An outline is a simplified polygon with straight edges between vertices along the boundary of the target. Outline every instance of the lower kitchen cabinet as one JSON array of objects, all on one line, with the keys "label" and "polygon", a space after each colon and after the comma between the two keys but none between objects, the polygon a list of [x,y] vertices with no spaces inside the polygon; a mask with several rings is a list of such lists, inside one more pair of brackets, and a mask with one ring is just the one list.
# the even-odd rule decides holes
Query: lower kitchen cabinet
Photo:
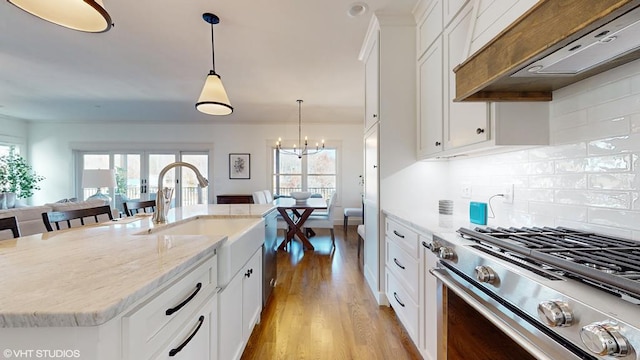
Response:
[{"label": "lower kitchen cabinet", "polygon": [[247,263],[234,277],[224,289],[219,293],[219,359],[232,360],[240,358],[253,329],[259,321],[262,307],[262,248],[259,248]]},{"label": "lower kitchen cabinet", "polygon": [[212,299],[199,311],[195,312],[191,318],[186,322],[164,349],[159,352],[158,356],[152,358],[158,360],[164,359],[183,360],[206,360],[217,359],[217,304],[218,296],[214,295]]},{"label": "lower kitchen cabinet", "polygon": [[420,260],[420,251],[418,243],[418,234],[394,220],[387,218],[385,224],[386,263],[385,270],[385,281],[386,295],[390,305],[394,310],[417,348],[419,344],[419,332],[420,274],[421,269]]}]

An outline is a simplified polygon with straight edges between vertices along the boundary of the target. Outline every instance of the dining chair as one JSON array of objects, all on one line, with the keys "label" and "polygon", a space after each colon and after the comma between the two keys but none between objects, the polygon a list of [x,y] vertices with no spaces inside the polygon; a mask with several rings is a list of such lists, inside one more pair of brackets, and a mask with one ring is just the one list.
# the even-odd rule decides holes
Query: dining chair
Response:
[{"label": "dining chair", "polygon": [[272,203],[274,200],[274,198],[270,190],[263,190],[264,195],[266,199],[266,203]]},{"label": "dining chair", "polygon": [[329,199],[327,203],[327,212],[322,214],[318,215],[311,214],[304,224],[304,228],[319,228],[330,229],[332,244],[335,248],[334,222],[333,219],[333,211],[335,207],[336,199],[337,195],[335,191]]},{"label": "dining chair", "polygon": [[17,238],[21,236],[19,227],[17,219],[15,216],[11,216],[13,217],[9,217],[0,219],[0,231],[5,230],[11,230],[12,234],[13,234],[13,238]]},{"label": "dining chair", "polygon": [[127,201],[122,204],[124,208],[126,216],[133,216],[141,211],[146,214],[148,208],[151,212],[155,212],[156,200],[147,200],[145,201]]},{"label": "dining chair", "polygon": [[263,191],[261,190],[257,191],[254,191],[252,195],[253,195],[253,198],[254,204],[266,204],[267,202],[267,200]]},{"label": "dining chair", "polygon": [[98,218],[99,215],[107,215],[109,220],[113,220],[112,209],[108,204],[103,206],[75,210],[47,212],[42,213],[42,218],[47,231],[51,232],[53,229],[52,224],[55,225],[56,230],[61,230],[60,223],[66,223],[67,228],[71,228],[73,223],[75,225],[79,222],[83,227],[85,224],[85,218],[93,217],[96,223],[100,222]]},{"label": "dining chair", "polygon": [[357,247],[358,245],[357,252],[357,257],[360,258],[361,248],[364,244],[365,232],[365,226],[362,224],[361,224],[357,226],[358,242]]}]

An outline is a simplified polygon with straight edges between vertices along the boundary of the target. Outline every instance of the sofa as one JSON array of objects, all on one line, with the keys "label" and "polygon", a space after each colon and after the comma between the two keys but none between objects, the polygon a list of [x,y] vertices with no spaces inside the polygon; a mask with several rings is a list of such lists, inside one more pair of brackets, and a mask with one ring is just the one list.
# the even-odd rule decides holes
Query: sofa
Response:
[{"label": "sofa", "polygon": [[[106,204],[104,200],[96,199],[82,201],[81,202],[67,201],[54,203],[50,203],[38,206],[21,206],[9,209],[0,210],[0,218],[16,216],[22,237],[35,234],[47,232],[42,219],[42,213],[53,211],[66,211],[101,206]],[[11,231],[0,231],[0,240],[8,239],[12,237]],[[119,211],[113,208],[113,217],[118,217]],[[99,218],[100,221],[105,221],[109,219],[104,215],[104,219]]]}]

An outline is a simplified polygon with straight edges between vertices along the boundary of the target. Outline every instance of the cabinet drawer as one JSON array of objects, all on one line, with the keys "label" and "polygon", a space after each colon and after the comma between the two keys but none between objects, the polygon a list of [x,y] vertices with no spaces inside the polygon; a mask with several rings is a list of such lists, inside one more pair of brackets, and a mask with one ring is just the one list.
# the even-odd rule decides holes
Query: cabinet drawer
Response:
[{"label": "cabinet drawer", "polygon": [[182,276],[170,286],[166,287],[153,297],[149,299],[128,315],[123,316],[123,339],[125,350],[129,355],[129,359],[146,359],[163,344],[170,339],[171,334],[175,332],[184,321],[214,292],[217,284],[217,256],[214,256]]},{"label": "cabinet drawer", "polygon": [[419,316],[418,305],[413,301],[392,272],[387,269],[385,272],[386,276],[386,293],[390,304],[393,308],[416,346],[418,346],[418,328]]},{"label": "cabinet drawer", "polygon": [[417,233],[404,226],[393,220],[387,218],[386,223],[386,235],[388,239],[395,243],[404,250],[415,259],[419,259],[419,254],[418,237]]},{"label": "cabinet drawer", "polygon": [[401,283],[415,302],[418,303],[419,295],[419,262],[410,256],[395,243],[387,241],[386,257],[386,267],[390,270],[397,276],[397,280]]}]

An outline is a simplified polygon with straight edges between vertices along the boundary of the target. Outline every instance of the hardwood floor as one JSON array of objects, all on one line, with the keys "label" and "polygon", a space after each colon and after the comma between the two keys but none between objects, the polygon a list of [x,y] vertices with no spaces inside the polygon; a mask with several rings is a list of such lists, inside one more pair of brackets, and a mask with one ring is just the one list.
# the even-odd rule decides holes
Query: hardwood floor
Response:
[{"label": "hardwood floor", "polygon": [[[365,281],[362,271],[362,259],[357,258],[357,236],[355,226],[349,226],[346,241],[343,228],[335,226],[336,248],[333,252],[328,230],[318,229],[315,237],[310,239],[316,250],[303,252],[299,242],[294,241],[287,252],[279,251],[278,256],[278,281],[271,300],[263,311],[261,321],[254,330],[241,359],[388,359],[422,359],[390,307],[378,306]],[[283,238],[280,231],[279,242]]]}]

